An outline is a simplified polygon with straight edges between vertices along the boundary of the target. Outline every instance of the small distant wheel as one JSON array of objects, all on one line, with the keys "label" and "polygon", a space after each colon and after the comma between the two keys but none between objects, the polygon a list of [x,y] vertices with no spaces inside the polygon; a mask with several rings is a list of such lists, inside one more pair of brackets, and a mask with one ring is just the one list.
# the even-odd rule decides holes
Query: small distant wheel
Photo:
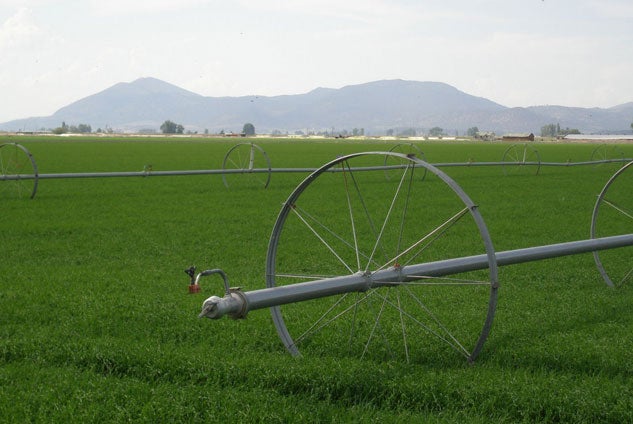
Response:
[{"label": "small distant wheel", "polygon": [[529,175],[531,174],[538,175],[540,170],[541,161],[539,152],[527,144],[511,144],[505,151],[502,158],[504,174],[507,175]]},{"label": "small distant wheel", "polygon": [[[421,362],[453,356],[472,362],[479,354],[491,328],[497,301],[497,268],[493,246],[482,218],[472,201],[454,181],[440,170],[415,157],[392,152],[368,152],[343,156],[321,167],[299,184],[283,205],[271,234],[266,261],[266,287],[276,287],[332,277],[362,275],[371,280],[372,274],[388,268],[401,269],[410,265],[483,254],[487,259],[487,268],[474,271],[465,271],[446,276],[417,275],[372,285],[365,291],[334,295],[272,307],[271,314],[280,339],[290,354],[331,355],[411,362]],[[400,176],[386,181],[383,167],[386,154],[408,166],[399,168]],[[418,177],[423,167],[428,173],[423,183]]]},{"label": "small distant wheel", "polygon": [[[408,156],[415,157],[423,161],[426,161],[424,154],[417,146],[411,143],[401,143],[392,147],[389,151],[391,153],[399,153]],[[391,155],[386,155],[384,163],[385,167],[402,166],[406,166],[406,161],[402,161],[398,157]],[[402,171],[397,168],[392,169],[385,169],[385,176],[387,180],[398,178]],[[416,177],[422,180],[426,177],[426,168],[420,168],[421,173]]]},{"label": "small distant wheel", "polygon": [[590,161],[592,162],[596,162],[595,166],[598,167],[610,166],[616,169],[620,168],[625,161],[625,155],[623,150],[619,146],[615,145],[610,145],[602,144],[593,149]]},{"label": "small distant wheel", "polygon": [[[629,162],[618,170],[608,181],[599,195],[592,214],[591,231],[591,238],[596,238],[633,233],[633,174],[633,162]],[[633,246],[598,251],[593,253],[597,267],[607,285],[617,287],[627,284],[631,284],[633,280]]]},{"label": "small distant wheel", "polygon": [[30,152],[22,145],[15,143],[0,144],[0,190],[2,196],[22,198],[34,198],[37,190],[38,178],[38,173],[35,160]]},{"label": "small distant wheel", "polygon": [[258,145],[251,143],[243,143],[233,146],[227,153],[223,161],[222,169],[223,171],[222,176],[223,182],[226,187],[259,187],[266,188],[270,181],[272,170],[269,158],[265,151]]}]

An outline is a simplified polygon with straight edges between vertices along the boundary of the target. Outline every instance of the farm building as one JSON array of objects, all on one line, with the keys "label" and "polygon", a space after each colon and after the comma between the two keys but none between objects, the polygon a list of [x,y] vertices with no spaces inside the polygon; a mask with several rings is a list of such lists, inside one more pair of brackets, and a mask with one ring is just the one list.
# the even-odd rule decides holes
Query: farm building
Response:
[{"label": "farm building", "polygon": [[503,135],[502,139],[505,141],[534,141],[534,134],[532,133],[513,133],[509,134]]},{"label": "farm building", "polygon": [[490,141],[494,140],[496,138],[496,134],[494,132],[488,131],[478,131],[475,136],[474,138],[479,140]]}]

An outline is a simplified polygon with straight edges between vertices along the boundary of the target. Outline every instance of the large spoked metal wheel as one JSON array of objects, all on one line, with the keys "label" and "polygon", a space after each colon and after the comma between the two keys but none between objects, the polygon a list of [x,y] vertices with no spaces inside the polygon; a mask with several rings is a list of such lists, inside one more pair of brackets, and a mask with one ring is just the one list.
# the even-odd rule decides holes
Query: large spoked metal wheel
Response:
[{"label": "large spoked metal wheel", "polygon": [[[472,362],[477,357],[490,331],[497,302],[497,269],[493,246],[484,222],[473,202],[451,178],[436,168],[416,158],[396,153],[371,152],[354,154],[336,159],[315,171],[297,187],[284,204],[272,232],[267,255],[266,278],[267,286],[272,287],[323,278],[361,273],[369,278],[375,271],[453,258],[484,254],[488,261],[485,269],[432,278],[424,275],[410,276],[408,283],[402,280],[374,285],[368,290],[284,305],[271,308],[274,324],[285,347],[294,355],[308,351],[312,354],[343,355],[412,361],[446,357],[446,353],[455,352]],[[384,174],[385,153],[402,164],[399,177],[386,180]],[[417,177],[425,171],[427,175],[424,183]]]},{"label": "large spoked metal wheel", "polygon": [[[403,162],[399,157],[392,155],[386,155],[384,163],[385,167],[385,176],[388,180],[400,178],[401,171],[397,168],[401,165],[406,164],[406,160]],[[411,143],[401,143],[392,147],[389,151],[391,153],[399,153],[408,156],[413,156],[423,161],[426,161],[424,154],[417,146]],[[425,178],[426,174],[426,169],[420,169],[419,175],[416,177],[421,180]],[[391,169],[395,166],[395,169]]]},{"label": "large spoked metal wheel", "polygon": [[616,145],[609,145],[601,144],[594,149],[591,156],[590,160],[593,162],[599,162],[595,166],[611,166],[615,169],[619,169],[624,161],[624,153],[620,147]]},{"label": "large spoked metal wheel", "polygon": [[0,180],[1,178],[0,188],[2,196],[24,198],[28,197],[34,198],[37,190],[38,178],[38,173],[35,160],[30,152],[22,145],[15,143],[0,144]]},{"label": "large spoked metal wheel", "polygon": [[502,158],[504,174],[507,175],[527,175],[531,174],[538,175],[540,170],[541,160],[538,151],[526,144],[512,144],[505,151]]},{"label": "large spoked metal wheel", "polygon": [[[591,226],[591,238],[596,238],[616,235],[633,233],[633,162],[629,162],[617,171],[606,184],[599,195],[593,211]],[[624,247],[616,249],[605,250],[593,253],[597,268],[608,286],[621,286],[625,284],[630,284],[633,280],[633,247]]]},{"label": "large spoked metal wheel", "polygon": [[222,168],[223,172],[222,177],[224,184],[227,188],[232,187],[261,187],[266,188],[270,182],[271,174],[271,165],[267,153],[259,146],[252,143],[242,143],[234,146],[228,151],[224,158]]}]

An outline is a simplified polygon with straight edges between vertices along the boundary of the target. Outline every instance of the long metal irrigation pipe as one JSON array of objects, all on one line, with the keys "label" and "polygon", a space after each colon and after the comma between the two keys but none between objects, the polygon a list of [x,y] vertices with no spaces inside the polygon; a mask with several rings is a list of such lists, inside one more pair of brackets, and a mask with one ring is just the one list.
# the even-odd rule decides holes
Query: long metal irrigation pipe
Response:
[{"label": "long metal irrigation pipe", "polygon": [[537,162],[533,161],[517,162],[469,162],[447,163],[433,163],[432,165],[436,167],[447,167],[470,166],[510,166],[514,165],[541,166],[565,167],[572,166],[593,165],[611,163],[622,163],[629,162],[633,159],[629,158],[625,158],[623,159],[611,159],[591,161],[573,162],[570,161],[566,162]]},{"label": "long metal irrigation pipe", "polygon": [[[244,292],[233,289],[222,298],[213,295],[205,301],[200,316],[216,319],[226,315],[236,318],[242,318],[251,310],[259,309],[356,291],[365,291],[374,287],[396,285],[431,277],[439,277],[469,271],[485,269],[488,265],[488,255],[478,255],[385,269],[369,274],[360,273],[299,283]],[[633,246],[633,234],[623,235],[577,241],[499,252],[495,255],[498,266],[508,265],[627,246]]]},{"label": "long metal irrigation pipe", "polygon": [[[154,171],[103,172],[77,173],[64,173],[0,175],[0,181],[39,179],[89,178],[118,177],[140,177],[161,176],[231,174],[276,173],[313,172],[318,168],[255,168],[251,169],[226,169],[192,170]],[[607,160],[576,162],[465,162],[443,163],[432,163],[436,167],[460,167],[483,166],[510,166],[514,165],[529,166],[571,166],[592,165],[610,163],[622,163],[631,161],[633,159],[611,159]],[[351,169],[355,171],[364,170],[385,170],[402,168],[401,164],[380,166],[356,168]],[[341,172],[342,168],[332,168],[327,172]]]}]

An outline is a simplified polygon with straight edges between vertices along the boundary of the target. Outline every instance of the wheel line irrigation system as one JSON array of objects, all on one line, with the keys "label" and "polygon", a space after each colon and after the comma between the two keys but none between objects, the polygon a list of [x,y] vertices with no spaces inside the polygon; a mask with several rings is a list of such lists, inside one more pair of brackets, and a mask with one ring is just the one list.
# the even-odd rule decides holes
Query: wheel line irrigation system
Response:
[{"label": "wheel line irrigation system", "polygon": [[[278,334],[286,349],[293,355],[299,355],[304,341],[344,319],[351,320],[351,333],[346,336],[351,347],[353,339],[360,337],[360,309],[371,304],[374,317],[368,320],[371,330],[363,341],[360,356],[365,356],[372,345],[383,345],[391,353],[396,345],[402,345],[406,362],[413,359],[412,329],[422,332],[472,363],[481,351],[490,331],[497,303],[498,267],[576,254],[592,252],[599,272],[608,286],[619,286],[633,280],[633,269],[630,258],[624,258],[623,266],[614,268],[605,262],[598,252],[633,246],[633,234],[602,235],[600,218],[615,210],[617,219],[624,219],[626,229],[632,228],[633,212],[628,187],[624,191],[624,202],[611,197],[615,190],[623,174],[630,175],[633,165],[632,159],[599,157],[586,162],[541,162],[539,154],[528,145],[511,145],[506,151],[501,162],[429,163],[422,160],[423,154],[413,145],[398,145],[388,151],[356,153],[340,157],[318,168],[272,168],[266,152],[254,143],[242,143],[230,149],[224,159],[222,169],[210,170],[121,172],[38,174],[34,158],[27,149],[16,143],[0,144],[1,183],[33,181],[31,198],[35,197],[38,179],[71,178],[131,177],[221,174],[228,188],[227,174],[264,174],[258,183],[267,188],[272,172],[291,172],[310,173],[294,190],[283,205],[270,237],[266,263],[266,288],[248,291],[230,287],[226,273],[217,267],[197,273],[194,267],[187,269],[190,293],[199,293],[201,277],[219,274],[224,280],[224,295],[208,297],[203,303],[200,316],[215,319],[222,317],[245,318],[251,310],[269,308]],[[607,182],[599,195],[592,215],[590,239],[499,252],[495,252],[486,226],[475,204],[456,182],[442,171],[441,167],[472,166],[503,166],[505,174],[518,167],[537,172],[541,166],[572,166],[595,165],[606,163],[625,163]],[[414,213],[415,185],[426,177],[439,179],[450,197],[457,197],[460,207],[459,211],[428,231],[407,216]],[[343,266],[346,271],[333,275],[324,271],[290,273],[283,267],[285,255],[282,232],[295,231],[301,226],[330,257],[318,262],[317,267],[330,261]],[[481,325],[467,337],[450,321],[445,320],[426,295],[447,286],[447,292],[441,294],[443,305],[457,305],[463,298],[463,292],[451,300],[445,298],[465,288],[482,287],[485,295]],[[310,192],[328,173],[341,173],[337,189],[343,193],[339,200],[346,199],[351,226],[345,237],[338,229],[314,218],[317,213],[310,209]],[[421,253],[452,230],[463,219],[469,220],[479,243],[479,253],[420,262]],[[384,184],[393,184],[392,198],[377,198],[391,205],[382,221],[372,222],[370,232],[356,226],[380,207],[374,198],[365,198],[357,183],[363,175],[372,171],[381,175]],[[288,315],[281,311],[288,305],[325,298],[338,298],[331,306],[308,319],[309,327],[297,332]],[[387,340],[388,329],[382,322],[387,310],[394,310],[400,321],[391,327],[401,327],[400,340]],[[397,227],[397,246],[388,246],[386,240],[390,225]],[[456,277],[472,271],[484,271],[485,278]],[[353,259],[343,258],[343,250],[353,252]],[[377,252],[382,250],[387,260],[379,260]],[[291,284],[278,283],[290,277],[295,278]],[[413,225],[411,239],[407,225]],[[388,247],[394,250],[393,255],[387,255]],[[323,201],[318,196],[317,211]],[[296,217],[298,224],[287,224]],[[402,211],[393,212],[401,204]],[[423,294],[415,290],[430,290]]]},{"label": "wheel line irrigation system", "polygon": [[[221,169],[187,170],[155,171],[148,165],[141,171],[64,173],[39,173],[34,156],[23,145],[16,143],[0,143],[0,182],[4,181],[15,182],[23,185],[31,181],[32,187],[21,186],[12,192],[21,197],[35,198],[39,180],[55,179],[136,177],[173,176],[202,175],[221,175],[225,186],[230,187],[227,175],[248,174],[261,176],[257,183],[265,189],[269,184],[273,173],[312,173],[318,168],[273,168],[269,157],[263,148],[253,143],[239,143],[229,149],[223,160]],[[562,167],[596,165],[612,163],[625,163],[631,160],[624,157],[624,153],[615,146],[600,145],[593,150],[590,161],[574,162],[542,162],[538,151],[526,143],[513,143],[505,150],[500,162],[478,162],[474,161],[437,163],[431,164],[437,168],[460,167],[481,167],[502,166],[505,174],[509,174],[518,169],[531,169],[537,176],[541,167]],[[425,160],[423,152],[414,144],[402,143],[393,146],[388,152],[414,156],[423,161]],[[385,156],[384,170],[397,169],[400,165],[389,165]],[[335,168],[328,172],[338,172]]]}]

